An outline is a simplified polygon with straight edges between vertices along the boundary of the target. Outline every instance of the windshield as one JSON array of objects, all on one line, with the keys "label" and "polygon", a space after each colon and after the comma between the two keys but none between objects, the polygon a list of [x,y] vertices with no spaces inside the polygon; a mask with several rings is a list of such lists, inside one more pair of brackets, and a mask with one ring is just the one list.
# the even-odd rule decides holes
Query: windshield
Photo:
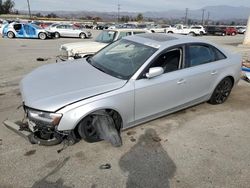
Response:
[{"label": "windshield", "polygon": [[98,42],[105,43],[109,43],[113,42],[114,39],[117,32],[113,31],[110,31],[106,30],[108,31],[103,31],[96,37],[95,41]]},{"label": "windshield", "polygon": [[146,60],[154,54],[157,50],[157,49],[152,47],[137,43],[123,39],[120,40],[115,42],[100,51],[95,55],[91,58],[91,57],[86,60],[92,65],[98,69],[112,76],[122,79],[127,80],[144,64]]}]

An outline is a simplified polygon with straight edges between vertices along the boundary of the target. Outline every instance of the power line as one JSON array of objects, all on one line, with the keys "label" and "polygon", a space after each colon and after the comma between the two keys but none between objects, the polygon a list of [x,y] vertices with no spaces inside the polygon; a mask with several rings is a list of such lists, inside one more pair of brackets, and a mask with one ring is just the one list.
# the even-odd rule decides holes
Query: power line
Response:
[{"label": "power line", "polygon": [[202,25],[204,25],[204,17],[205,9],[202,9]]},{"label": "power line", "polygon": [[185,25],[187,25],[188,14],[188,10],[190,9],[186,8],[185,17]]},{"label": "power line", "polygon": [[28,8],[29,12],[29,16],[31,20],[31,13],[29,0],[27,0]]},{"label": "power line", "polygon": [[118,12],[117,21],[119,24],[120,16],[120,11],[121,7],[120,9],[121,5],[119,4],[119,0],[118,3]]}]

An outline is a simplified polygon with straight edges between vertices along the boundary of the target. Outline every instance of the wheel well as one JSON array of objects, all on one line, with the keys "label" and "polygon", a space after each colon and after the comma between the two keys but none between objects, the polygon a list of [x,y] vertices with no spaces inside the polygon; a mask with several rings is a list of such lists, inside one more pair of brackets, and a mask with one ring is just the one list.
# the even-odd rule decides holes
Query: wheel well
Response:
[{"label": "wheel well", "polygon": [[234,82],[235,82],[233,77],[232,76],[228,76],[226,77],[230,78],[231,82],[232,80],[232,84],[234,87]]},{"label": "wheel well", "polygon": [[86,37],[86,34],[83,32],[82,31],[79,35],[80,37],[83,33]]},{"label": "wheel well", "polygon": [[12,31],[8,31],[7,34],[8,36],[8,33],[13,33],[14,38],[15,37],[15,33]]},{"label": "wheel well", "polygon": [[96,115],[100,114],[107,113],[111,116],[115,124],[117,130],[120,132],[123,126],[123,123],[121,115],[115,110],[111,109],[104,109],[102,110],[98,110],[91,113],[85,116],[81,119],[77,125],[74,130],[77,130],[78,127],[80,122],[85,118],[91,115]]}]

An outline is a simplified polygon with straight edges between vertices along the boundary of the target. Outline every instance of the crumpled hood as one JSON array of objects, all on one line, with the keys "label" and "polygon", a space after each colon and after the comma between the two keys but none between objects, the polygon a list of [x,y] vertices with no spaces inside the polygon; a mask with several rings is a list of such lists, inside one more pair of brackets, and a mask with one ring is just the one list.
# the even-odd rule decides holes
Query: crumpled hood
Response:
[{"label": "crumpled hood", "polygon": [[[94,53],[98,51],[104,47],[108,45],[108,43],[102,43],[93,41],[89,41],[87,42],[80,42],[64,44],[61,47],[61,51],[62,49],[73,53],[74,53],[74,56],[77,52],[79,54],[83,54]],[[71,55],[73,55],[72,53]]]},{"label": "crumpled hood", "polygon": [[46,65],[36,69],[27,75],[23,78],[20,84],[20,88],[23,100],[26,106],[36,109],[53,112],[71,103],[93,96],[110,91],[121,88],[126,82],[126,80],[122,80],[111,76],[98,70],[88,63],[85,59],[81,59],[73,62],[68,62]]}]

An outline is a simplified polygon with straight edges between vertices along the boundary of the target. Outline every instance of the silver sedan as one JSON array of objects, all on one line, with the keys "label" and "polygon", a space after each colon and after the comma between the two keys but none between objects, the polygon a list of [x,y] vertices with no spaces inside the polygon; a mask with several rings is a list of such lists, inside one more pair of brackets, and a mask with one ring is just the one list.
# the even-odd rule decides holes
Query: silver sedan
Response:
[{"label": "silver sedan", "polygon": [[78,139],[82,138],[88,142],[95,142],[101,140],[108,140],[115,146],[120,146],[122,143],[119,131],[139,124],[206,101],[212,104],[220,104],[226,101],[232,89],[239,81],[241,68],[241,56],[226,51],[215,45],[192,37],[177,35],[155,34],[142,34],[124,38],[109,45],[93,56],[71,62],[60,63],[42,66],[26,76],[21,83],[21,94],[30,129],[34,132],[34,139],[55,140],[59,143],[63,138]]}]

